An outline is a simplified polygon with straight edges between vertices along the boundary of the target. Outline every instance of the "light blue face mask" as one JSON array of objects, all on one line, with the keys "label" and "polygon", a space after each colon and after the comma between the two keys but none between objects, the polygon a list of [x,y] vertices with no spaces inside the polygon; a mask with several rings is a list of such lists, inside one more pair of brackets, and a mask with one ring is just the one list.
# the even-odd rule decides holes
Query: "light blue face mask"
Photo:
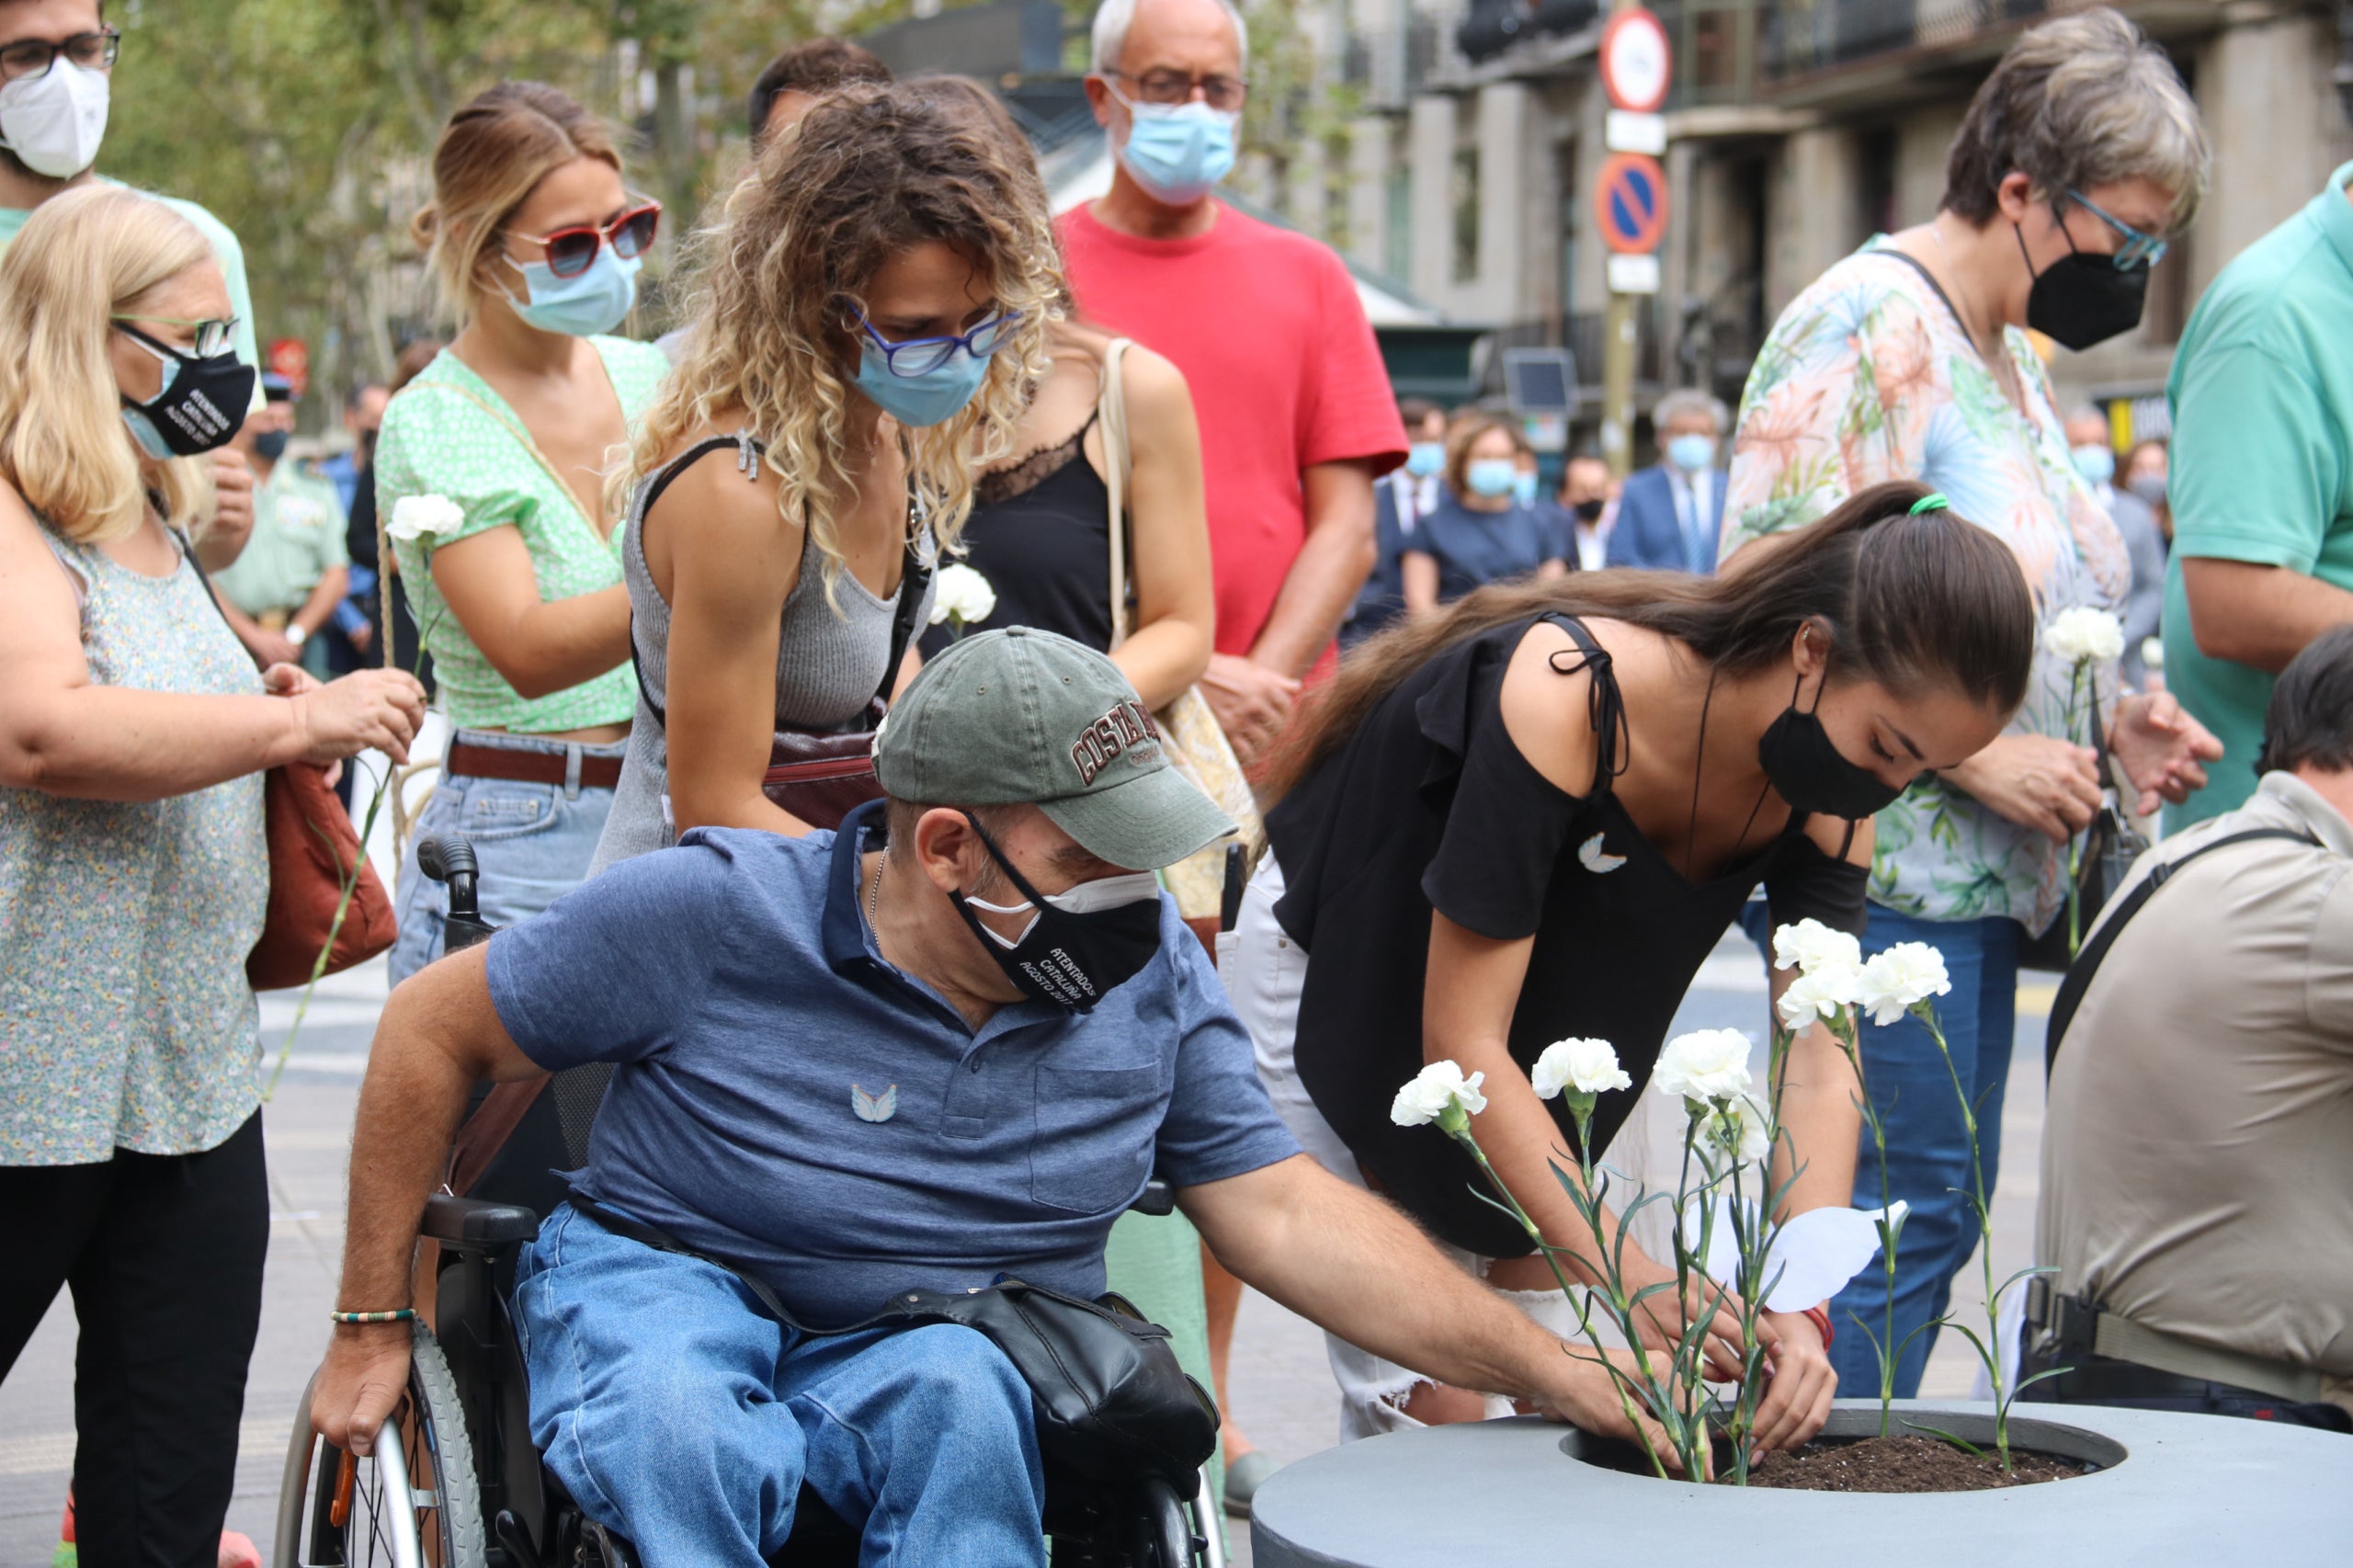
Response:
[{"label": "light blue face mask", "polygon": [[2116,463],[2114,451],[2107,446],[2095,444],[2071,447],[2071,459],[2077,472],[2089,483],[2096,486],[2111,483],[2115,472]]},{"label": "light blue face mask", "polygon": [[1512,494],[1518,477],[1515,462],[1506,459],[1474,460],[1467,465],[1465,475],[1469,487],[1475,494],[1491,499]]},{"label": "light blue face mask", "polygon": [[569,278],[559,278],[545,262],[517,263],[525,279],[527,299],[517,300],[509,292],[508,300],[522,321],[541,331],[580,336],[606,334],[621,324],[634,303],[641,258],[621,258],[610,244],[601,246],[595,259],[584,271]]},{"label": "light blue face mask", "polygon": [[1666,453],[1669,462],[1685,473],[1696,473],[1711,466],[1715,460],[1717,447],[1714,437],[1695,434],[1685,434],[1673,438],[1667,443]]},{"label": "light blue face mask", "polygon": [[1442,471],[1445,460],[1445,450],[1442,441],[1416,441],[1410,444],[1404,465],[1406,472],[1415,478],[1427,478]]},{"label": "light blue face mask", "polygon": [[1235,162],[1237,115],[1216,110],[1198,99],[1176,106],[1131,102],[1114,87],[1111,95],[1129,108],[1131,122],[1127,139],[1117,150],[1120,162],[1150,196],[1171,206],[1188,206],[1202,198],[1230,173]]},{"label": "light blue face mask", "polygon": [[884,354],[869,344],[860,344],[860,362],[854,381],[858,388],[902,426],[918,428],[938,425],[952,417],[971,402],[985,381],[989,359],[961,348],[950,354],[942,364],[915,375],[894,374],[887,366]]}]

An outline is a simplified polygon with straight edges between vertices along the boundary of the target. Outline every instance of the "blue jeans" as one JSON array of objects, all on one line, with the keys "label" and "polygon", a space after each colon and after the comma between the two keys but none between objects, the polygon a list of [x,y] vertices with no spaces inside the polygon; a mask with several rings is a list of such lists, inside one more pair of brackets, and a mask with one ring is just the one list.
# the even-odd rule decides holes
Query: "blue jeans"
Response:
[{"label": "blue jeans", "polygon": [[[395,901],[398,935],[388,960],[389,980],[395,984],[442,955],[447,887],[422,875],[414,844],[423,835],[461,835],[474,846],[480,869],[477,888],[482,917],[500,928],[540,913],[583,881],[616,794],[612,789],[574,788],[444,774],[420,814],[400,868]],[[587,746],[528,735],[460,730],[451,738],[495,748],[590,757],[622,756],[626,743]]]},{"label": "blue jeans", "polygon": [[[1934,1005],[1953,1059],[1949,1072],[1924,1025],[1908,1017],[1890,1028],[1863,1023],[1859,1037],[1867,1090],[1886,1131],[1888,1195],[1911,1206],[1897,1245],[1893,1338],[1904,1347],[1895,1368],[1894,1396],[1915,1398],[1937,1331],[1928,1325],[1946,1312],[1952,1278],[1968,1261],[1980,1239],[1977,1219],[1966,1194],[1972,1187],[1970,1147],[1951,1075],[1955,1071],[1975,1105],[1984,1188],[1990,1199],[1998,1173],[2003,1104],[2015,1037],[2016,992],[2022,926],[2006,916],[1951,922],[1919,919],[1871,903],[1862,941],[1867,958],[1903,942],[1920,941],[1941,950],[1953,989]],[[1883,1262],[1877,1256],[1834,1298],[1829,1309],[1836,1333],[1830,1354],[1844,1397],[1877,1397],[1880,1373],[1872,1338],[1887,1336],[1888,1298]],[[1857,1208],[1876,1209],[1882,1203],[1879,1160],[1868,1126],[1861,1130],[1853,1199]],[[1770,952],[1762,903],[1750,904],[1743,926]]]},{"label": "blue jeans", "polygon": [[613,1235],[566,1206],[556,1209],[517,1261],[514,1319],[529,1369],[531,1437],[546,1461],[589,1517],[629,1537],[651,1568],[693,1563],[757,1568],[788,1540],[802,1483],[862,1536],[860,1561],[900,1568],[1043,1568],[1042,1475],[1029,1390],[1010,1362],[981,1334],[955,1324],[813,1336],[778,1324],[727,1269]]}]

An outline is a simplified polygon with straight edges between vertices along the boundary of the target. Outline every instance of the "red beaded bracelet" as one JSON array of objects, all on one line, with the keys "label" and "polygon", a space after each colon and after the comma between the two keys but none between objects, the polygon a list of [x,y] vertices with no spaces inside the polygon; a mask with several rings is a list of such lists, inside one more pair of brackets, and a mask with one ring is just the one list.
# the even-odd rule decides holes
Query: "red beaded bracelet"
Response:
[{"label": "red beaded bracelet", "polygon": [[1802,1314],[1813,1321],[1820,1332],[1824,1349],[1828,1349],[1834,1342],[1835,1333],[1831,1321],[1826,1312],[1822,1307],[1810,1307],[1802,1310]]}]

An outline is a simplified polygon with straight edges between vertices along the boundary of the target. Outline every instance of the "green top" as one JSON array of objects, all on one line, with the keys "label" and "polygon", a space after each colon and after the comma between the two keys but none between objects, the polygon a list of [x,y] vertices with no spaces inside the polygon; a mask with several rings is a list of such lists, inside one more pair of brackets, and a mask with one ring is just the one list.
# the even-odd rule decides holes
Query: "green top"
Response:
[{"label": "green top", "polygon": [[[376,447],[375,472],[380,515],[390,527],[402,497],[438,494],[463,510],[463,524],[428,541],[394,541],[394,548],[451,724],[540,733],[629,722],[634,711],[637,686],[627,661],[588,681],[539,699],[524,699],[499,675],[447,608],[429,571],[429,548],[499,527],[515,527],[527,545],[543,602],[579,597],[622,583],[618,528],[608,537],[587,517],[497,392],[446,348],[387,407]],[[626,419],[632,426],[642,417],[668,367],[666,357],[648,344],[601,336],[593,338]]]},{"label": "green top", "polygon": [[[199,204],[152,192],[138,192],[162,203],[194,225],[212,245],[224,276],[233,314],[238,319],[233,343],[237,356],[247,364],[261,368],[252,304],[241,244],[232,231]],[[0,253],[13,242],[31,214],[30,210],[0,208]],[[251,406],[261,407],[265,397],[256,381]]]},{"label": "green top", "polygon": [[2167,390],[2175,426],[2168,480],[2176,538],[2167,576],[2163,626],[2166,686],[2226,746],[2223,759],[2209,766],[2211,783],[2181,806],[2167,808],[2170,832],[2243,805],[2256,790],[2255,761],[2274,677],[2251,666],[2205,656],[2196,646],[2179,563],[2188,556],[2279,566],[2353,591],[2353,204],[2346,191],[2353,163],[2336,169],[2320,195],[2229,263],[2200,300],[2182,336]]},{"label": "green top", "polygon": [[329,570],[348,565],[346,514],[332,482],[301,471],[297,463],[282,460],[274,464],[267,479],[256,485],[254,527],[248,543],[233,565],[213,572],[213,581],[228,600],[248,615],[299,608]]}]

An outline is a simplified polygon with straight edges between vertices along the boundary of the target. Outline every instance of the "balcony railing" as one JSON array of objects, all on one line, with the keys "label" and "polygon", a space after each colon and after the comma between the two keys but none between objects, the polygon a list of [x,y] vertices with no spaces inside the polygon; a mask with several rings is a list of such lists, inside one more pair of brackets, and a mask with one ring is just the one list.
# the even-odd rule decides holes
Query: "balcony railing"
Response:
[{"label": "balcony railing", "polygon": [[1958,43],[1993,26],[2040,17],[2052,9],[2050,0],[1776,0],[1765,6],[1759,74],[1766,82],[1776,82],[1859,62],[1877,55]]}]

